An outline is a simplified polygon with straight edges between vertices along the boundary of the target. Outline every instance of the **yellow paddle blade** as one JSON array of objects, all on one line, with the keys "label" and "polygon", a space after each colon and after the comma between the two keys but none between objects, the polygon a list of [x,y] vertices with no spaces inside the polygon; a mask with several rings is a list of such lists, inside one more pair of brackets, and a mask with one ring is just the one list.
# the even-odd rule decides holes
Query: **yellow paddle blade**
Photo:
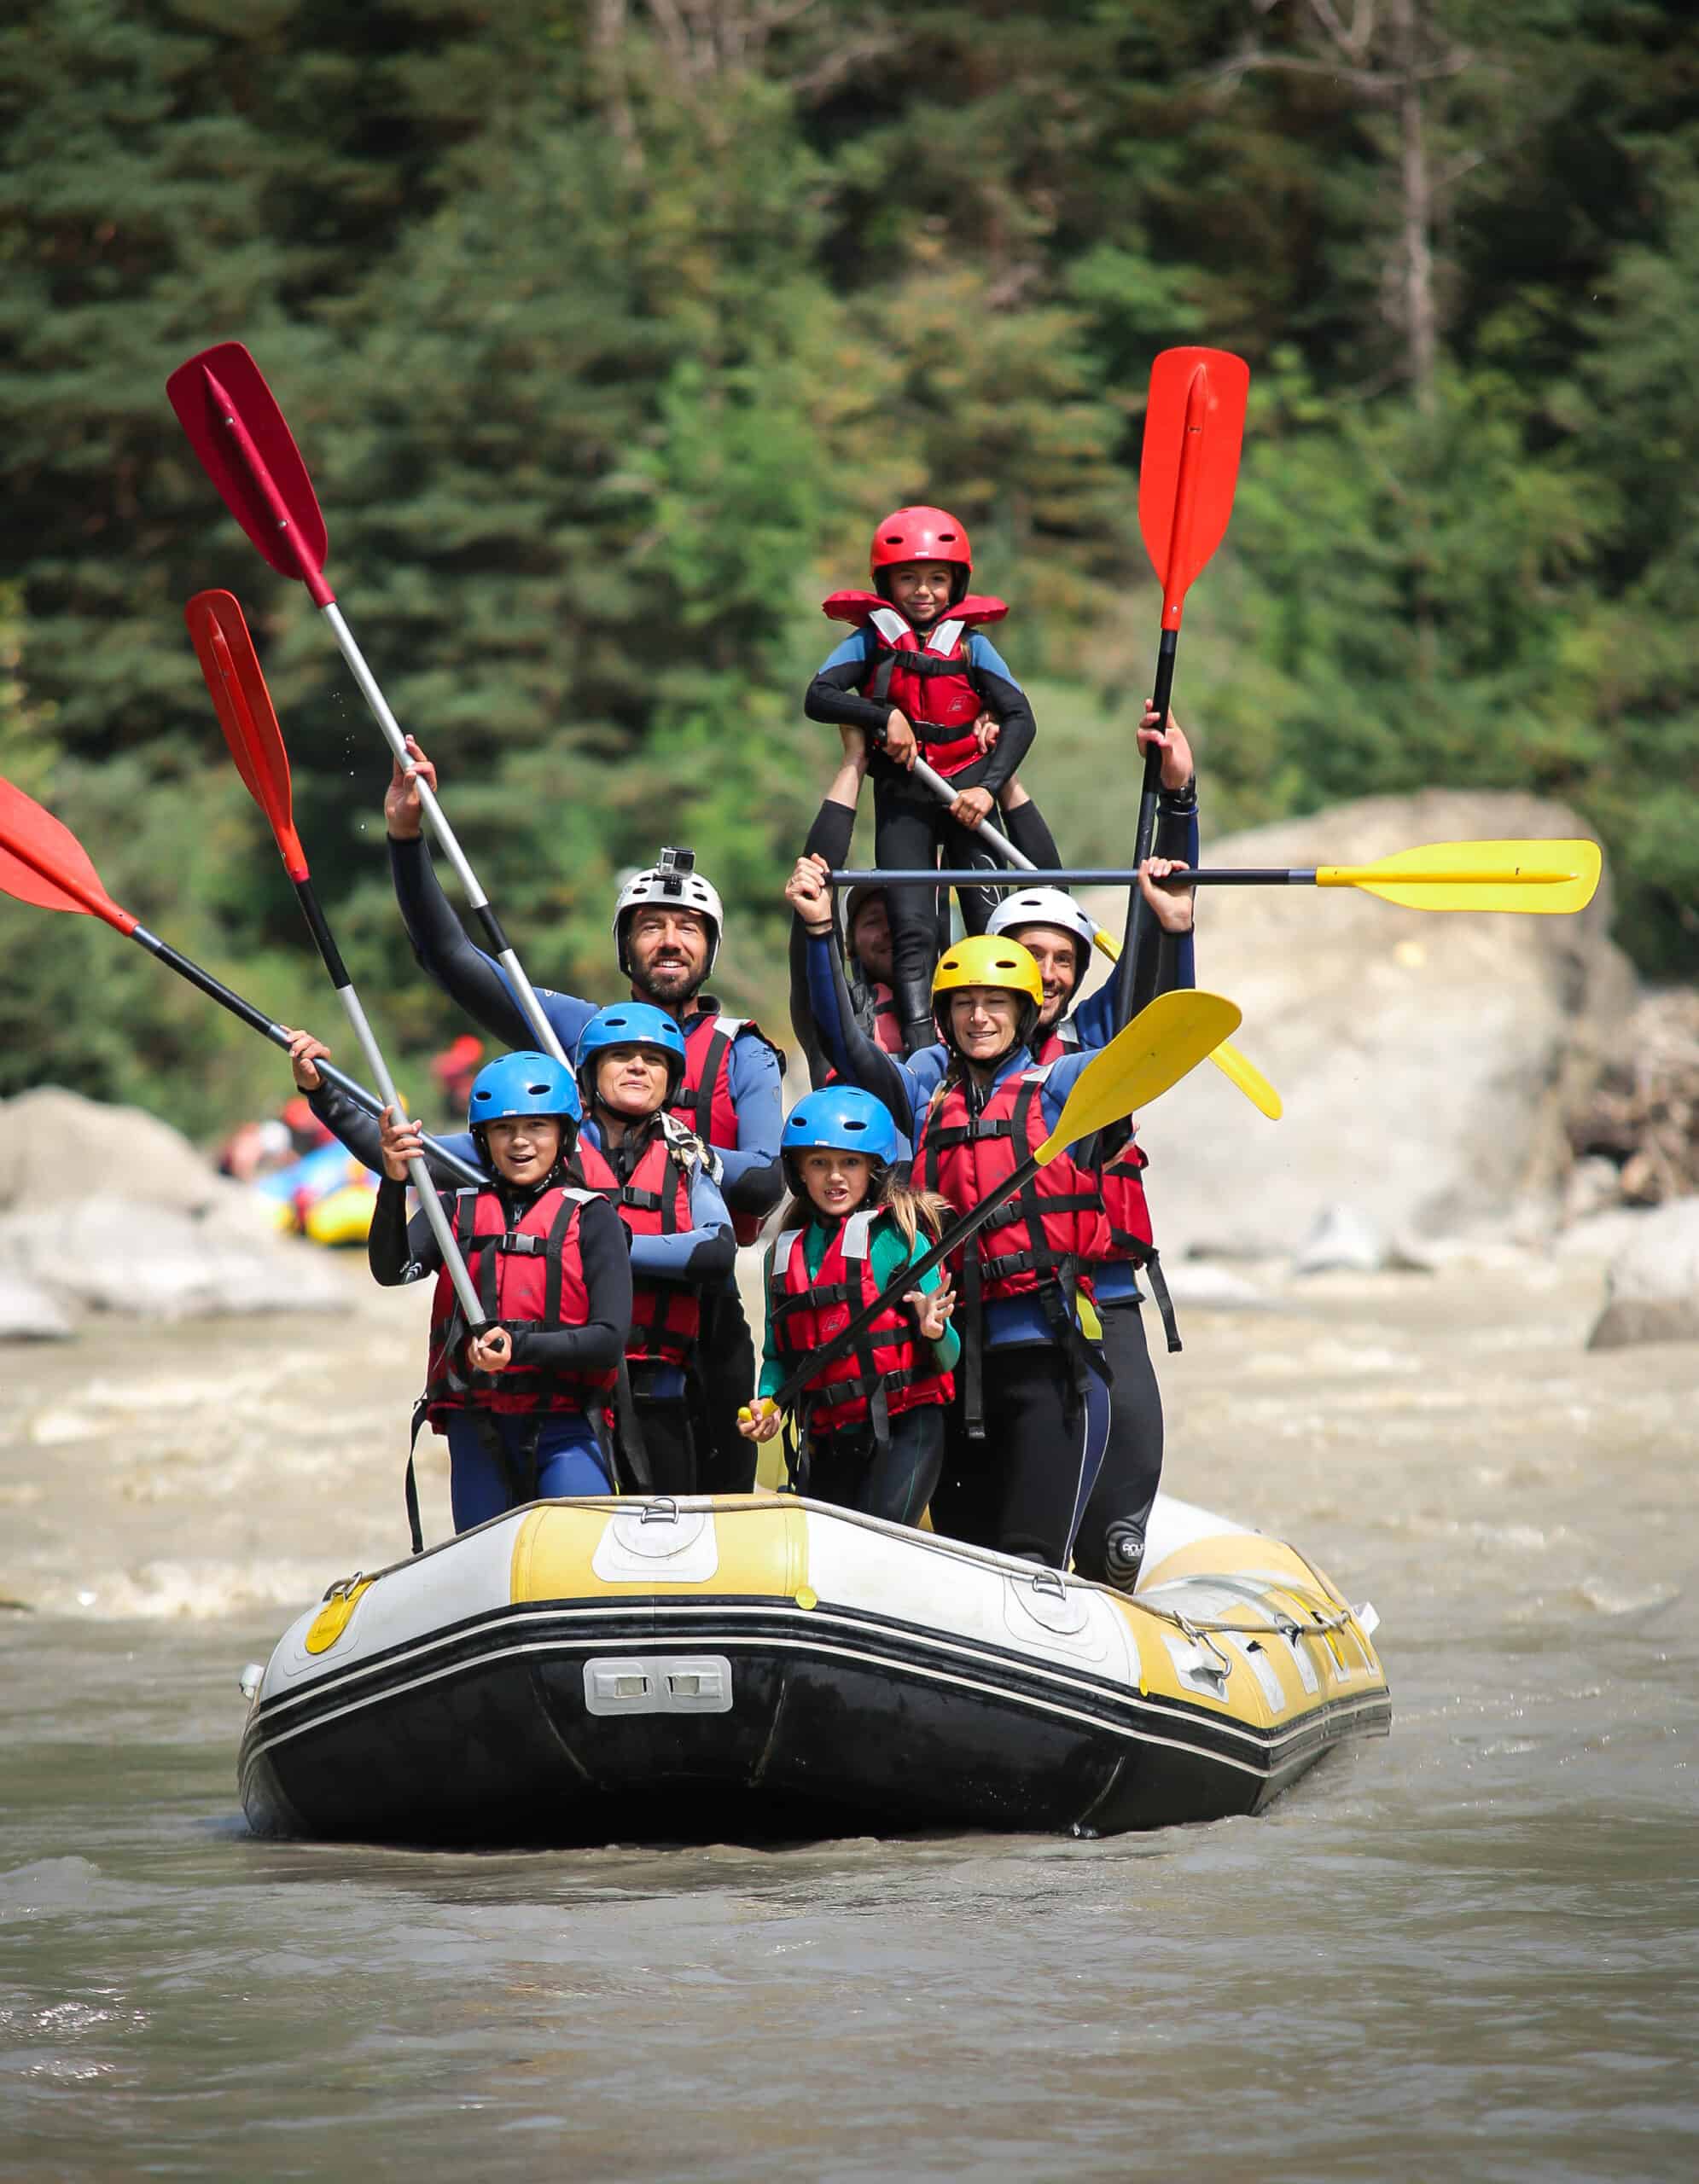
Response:
[{"label": "yellow paddle blade", "polygon": [[1580,911],[1591,900],[1599,882],[1602,858],[1598,845],[1588,840],[1503,840],[1441,843],[1399,853],[1364,867],[1318,867],[1314,883],[1318,886],[1355,886],[1394,903],[1428,910],[1559,914]]},{"label": "yellow paddle blade", "polygon": [[[1279,1119],[1284,1111],[1281,1097],[1270,1083],[1238,1049],[1225,1041],[1208,1057],[1263,1114],[1271,1119]],[[1093,943],[1112,964],[1120,961],[1120,945],[1108,932],[1100,927],[1093,929]]]},{"label": "yellow paddle blade", "polygon": [[1207,1057],[1267,1118],[1278,1120],[1283,1113],[1283,1101],[1275,1088],[1234,1045],[1224,1040]]},{"label": "yellow paddle blade", "polygon": [[1147,1106],[1206,1058],[1242,1020],[1237,1005],[1221,996],[1202,990],[1176,990],[1157,996],[1080,1071],[1052,1133],[1033,1155],[1042,1166],[1067,1147]]}]

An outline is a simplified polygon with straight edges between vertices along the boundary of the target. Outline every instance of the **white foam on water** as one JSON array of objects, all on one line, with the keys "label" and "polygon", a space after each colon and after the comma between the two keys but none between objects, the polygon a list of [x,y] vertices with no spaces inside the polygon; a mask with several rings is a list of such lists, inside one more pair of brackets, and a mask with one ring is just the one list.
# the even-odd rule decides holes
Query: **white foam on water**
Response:
[{"label": "white foam on water", "polygon": [[259,1608],[281,1606],[295,1612],[322,1595],[331,1575],[321,1562],[282,1560],[247,1563],[228,1560],[200,1562],[150,1561],[131,1570],[92,1571],[44,1585],[35,1605],[43,1612],[84,1617],[96,1621],[143,1619],[214,1620]]}]

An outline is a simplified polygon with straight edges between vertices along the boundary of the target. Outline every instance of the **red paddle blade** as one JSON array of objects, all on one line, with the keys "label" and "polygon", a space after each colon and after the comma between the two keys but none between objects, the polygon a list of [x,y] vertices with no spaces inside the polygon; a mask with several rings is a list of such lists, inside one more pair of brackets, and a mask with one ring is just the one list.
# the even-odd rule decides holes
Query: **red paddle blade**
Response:
[{"label": "red paddle blade", "polygon": [[140,921],[111,901],[85,851],[67,828],[11,782],[0,779],[0,889],[36,907],[97,915],[127,936]]},{"label": "red paddle blade", "polygon": [[267,818],[292,880],[309,878],[307,863],[293,823],[290,770],[277,720],[239,603],[228,591],[210,590],[196,595],[185,607],[185,619],[229,748],[243,782]]},{"label": "red paddle blade", "polygon": [[1139,508],[1142,537],[1164,592],[1162,628],[1178,629],[1186,591],[1221,542],[1231,514],[1238,470],[1249,379],[1248,365],[1232,353],[1207,348],[1178,348],[1161,352],[1153,364],[1141,459]]},{"label": "red paddle blade", "polygon": [[303,581],[321,607],[335,598],[320,574],[329,546],[324,522],[306,469],[279,407],[248,350],[241,343],[226,342],[203,351],[178,367],[166,382],[168,397],[205,471],[260,554],[278,572]]}]

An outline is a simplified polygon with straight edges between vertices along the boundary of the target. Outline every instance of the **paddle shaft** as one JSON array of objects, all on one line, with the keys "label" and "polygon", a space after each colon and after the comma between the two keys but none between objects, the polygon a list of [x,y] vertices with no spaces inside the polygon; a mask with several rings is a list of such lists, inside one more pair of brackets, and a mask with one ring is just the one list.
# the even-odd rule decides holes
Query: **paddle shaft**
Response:
[{"label": "paddle shaft", "polygon": [[[323,914],[310,875],[294,879],[294,890],[315,943],[371,1072],[377,1081],[384,1107],[405,1114],[384,1058]],[[408,1173],[468,1324],[475,1329],[484,1325],[486,1315],[433,1182],[422,1159],[416,1156],[407,1161]]]},{"label": "paddle shaft", "polygon": [[[1023,874],[1030,875],[1037,868],[987,819],[971,831],[998,861]],[[952,804],[960,792],[951,787],[947,780],[917,756],[911,770],[911,775],[944,804]]]},{"label": "paddle shaft", "polygon": [[[404,735],[286,504],[236,405],[210,369],[204,377],[240,461],[264,499],[300,577],[327,623],[395,758],[404,767],[412,764]],[[543,1047],[564,1066],[569,1066],[567,1056],[495,913],[428,784],[417,781],[422,806],[437,841],[454,868],[490,949],[507,975],[513,992]]]},{"label": "paddle shaft", "polygon": [[[290,1047],[290,1034],[281,1025],[201,967],[139,924],[129,929],[128,936],[163,964],[286,1053]],[[322,1077],[374,1118],[380,1116],[386,1101],[325,1060],[320,1059],[314,1065]],[[433,1159],[463,1183],[480,1188],[487,1179],[464,1159],[428,1136],[423,1139]]]},{"label": "paddle shaft", "polygon": [[[1422,886],[1532,885],[1569,883],[1574,876],[1571,872],[1506,868],[1502,870],[1377,871],[1371,868],[1252,868],[1181,869],[1154,881],[1172,892],[1200,886]],[[1136,868],[1070,867],[1033,870],[1025,874],[989,873],[975,868],[833,870],[827,876],[832,886],[929,882],[949,886],[1015,887],[1033,880],[1060,886],[1137,886]]]},{"label": "paddle shaft", "polygon": [[[1135,984],[1139,951],[1150,919],[1149,907],[1135,886],[1131,895],[1117,977],[1114,1024],[1118,1027],[1130,1020],[1134,1010]],[[1133,858],[1135,868],[1152,854],[1158,809],[1163,752],[1154,738],[1146,749]],[[1159,713],[1161,731],[1167,731],[1178,630],[1164,626],[1161,634],[1153,708]]]},{"label": "paddle shaft", "polygon": [[984,1226],[998,1208],[1036,1176],[1044,1164],[1035,1155],[1030,1156],[987,1197],[945,1229],[938,1241],[922,1258],[904,1269],[895,1283],[854,1316],[841,1331],[812,1353],[807,1363],[792,1374],[772,1399],[780,1410],[788,1410],[806,1385],[853,1344],[880,1314],[914,1289],[921,1280]]}]

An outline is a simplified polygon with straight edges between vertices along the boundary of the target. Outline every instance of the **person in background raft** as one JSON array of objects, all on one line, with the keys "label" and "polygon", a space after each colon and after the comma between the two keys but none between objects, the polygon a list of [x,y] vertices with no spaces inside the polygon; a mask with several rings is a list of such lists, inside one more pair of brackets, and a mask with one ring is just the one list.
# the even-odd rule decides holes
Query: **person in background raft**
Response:
[{"label": "person in background raft", "polygon": [[[632,997],[659,1008],[678,1023],[685,1044],[686,1070],[672,1112],[714,1149],[721,1164],[720,1186],[739,1243],[752,1242],[783,1190],[779,1154],[783,1056],[751,1020],[723,1015],[704,985],[718,955],[724,920],[719,895],[695,868],[689,851],[668,851],[654,868],[637,874],[619,890],[612,921],[620,968],[631,982]],[[395,766],[385,802],[393,883],[409,937],[421,965],[466,1012],[504,1043],[524,1043],[532,1036],[498,965],[470,942],[438,882],[424,842],[416,775],[436,787],[435,768],[409,737],[410,764]],[[699,1473],[703,1490],[743,1493],[753,1484],[753,1451],[738,1432],[737,1413],[752,1397],[755,1375],[753,1341],[732,1274],[704,1293],[699,1382],[692,1381]],[[539,988],[539,1002],[564,1050],[570,1053],[596,1009],[588,1001]]]},{"label": "person in background raft", "polygon": [[[1160,1484],[1163,1446],[1161,1398],[1149,1351],[1136,1269],[1144,1269],[1172,1350],[1180,1345],[1152,1230],[1143,1179],[1147,1159],[1130,1126],[1100,1137],[1100,1176],[1109,1230],[1109,1255],[1095,1270],[1094,1292],[1114,1391],[1110,1431],[1104,1456],[1074,1547],[1074,1565],[1084,1575],[1131,1592],[1136,1581],[1152,1502]],[[1034,1053],[1043,1063],[1074,1049],[1095,1050],[1113,1037],[1115,986],[1112,977],[1077,1008],[1071,1006],[1091,965],[1095,922],[1069,894],[1039,884],[1005,893],[987,929],[1020,940],[1038,961],[1045,992]],[[1197,860],[1197,810],[1190,746],[1172,716],[1166,734],[1157,734],[1159,717],[1148,706],[1138,735],[1142,746],[1155,741],[1163,752],[1153,879]],[[1195,985],[1191,925],[1194,894],[1157,890],[1155,896],[1159,945],[1145,960],[1134,994],[1135,1011],[1158,992]]]},{"label": "person in background raft", "polygon": [[432,1058],[428,1069],[451,1114],[465,1111],[472,1085],[485,1058],[484,1043],[468,1033],[457,1036],[448,1047]]},{"label": "person in background raft", "polygon": [[[811,1092],[787,1117],[782,1141],[793,1195],[768,1258],[766,1333],[759,1395],[742,1429],[754,1442],[771,1439],[783,1422],[771,1399],[792,1373],[922,1255],[941,1232],[944,1201],[911,1192],[894,1180],[897,1135],[889,1112],[872,1095],[850,1085]],[[955,1298],[946,1279],[936,1267],[874,1321],[858,1342],[804,1386],[796,1484],[805,1495],[897,1523],[916,1525],[933,1496],[944,1458],[945,1420],[960,1341],[950,1323]]]},{"label": "person in background raft", "polygon": [[597,1013],[580,1033],[574,1054],[578,1084],[586,1111],[573,1163],[573,1178],[612,1203],[630,1234],[633,1301],[626,1358],[632,1400],[653,1490],[674,1495],[697,1491],[697,1469],[687,1402],[686,1373],[696,1362],[704,1287],[722,1285],[733,1270],[736,1248],[729,1215],[717,1184],[715,1156],[669,1109],[677,1097],[684,1067],[684,1037],[671,1016],[647,1004],[625,1002]]},{"label": "person in background raft", "polygon": [[[1050,1162],[963,1247],[956,1278],[963,1354],[933,1516],[937,1529],[969,1541],[1064,1568],[1102,1456],[1109,1422],[1109,1392],[1091,1297],[1091,1270],[1107,1251],[1107,1223],[1090,1147],[1070,1147]],[[810,990],[823,1047],[844,1077],[880,1097],[914,1145],[913,1182],[941,1193],[955,1214],[978,1205],[1050,1133],[1086,1059],[1075,1054],[1041,1066],[1032,1054],[1044,989],[1033,956],[1009,939],[972,936],[947,950],[934,977],[938,1042],[905,1063],[876,1048],[848,1017],[822,868],[806,858],[794,869],[786,894],[809,928]]]},{"label": "person in background raft", "polygon": [[[858,625],[818,670],[804,699],[808,718],[862,729],[874,753],[876,863],[892,869],[932,866],[940,846],[951,864],[992,866],[995,860],[975,839],[975,829],[1001,803],[1037,733],[1030,705],[980,625],[1006,615],[1004,601],[967,595],[973,557],[964,526],[941,508],[918,507],[899,509],[876,526],[869,555],[873,592],[835,592],[823,605],[828,616]],[[895,1000],[905,1050],[912,1054],[933,1042],[929,981],[938,948],[934,891],[911,886],[888,890]],[[1040,866],[1057,863],[1054,841],[1029,800],[1002,816],[1015,845]],[[906,775],[918,755],[957,792],[948,807]],[[983,931],[994,902],[969,889],[957,898],[969,932]],[[975,724],[986,712],[997,727],[993,748]]]},{"label": "person in background raft", "polygon": [[[386,1108],[381,1124],[383,1174],[368,1243],[370,1270],[383,1287],[435,1278],[423,1418],[450,1443],[452,1513],[457,1532],[539,1497],[608,1494],[614,1490],[610,1408],[631,1321],[632,1290],[625,1233],[609,1205],[567,1180],[581,1107],[571,1074],[548,1055],[524,1051],[503,1056],[479,1072],[468,1103],[468,1127],[491,1175],[486,1186],[444,1194],[444,1203],[489,1325],[479,1334],[468,1330],[425,1215],[406,1216],[407,1159],[423,1157],[419,1125]],[[408,1503],[418,1539],[410,1463]]]},{"label": "person in background raft", "polygon": [[[885,887],[867,881],[849,890],[842,905],[846,961],[850,996],[863,1030],[887,1051],[901,1054],[905,1046],[893,985],[894,970],[887,894]],[[844,755],[804,844],[804,854],[818,856],[834,870],[848,864],[857,805],[867,768],[867,739],[862,729],[840,725]],[[816,1088],[830,1076],[815,1038],[806,990],[806,930],[794,915],[789,944],[791,1024]],[[1056,846],[1035,805],[1016,777],[1000,793],[1001,821],[1037,863],[1057,862]],[[975,732],[990,749],[998,737],[998,723],[986,712],[975,722]],[[940,917],[934,953],[940,952],[949,939],[948,917]]]}]

